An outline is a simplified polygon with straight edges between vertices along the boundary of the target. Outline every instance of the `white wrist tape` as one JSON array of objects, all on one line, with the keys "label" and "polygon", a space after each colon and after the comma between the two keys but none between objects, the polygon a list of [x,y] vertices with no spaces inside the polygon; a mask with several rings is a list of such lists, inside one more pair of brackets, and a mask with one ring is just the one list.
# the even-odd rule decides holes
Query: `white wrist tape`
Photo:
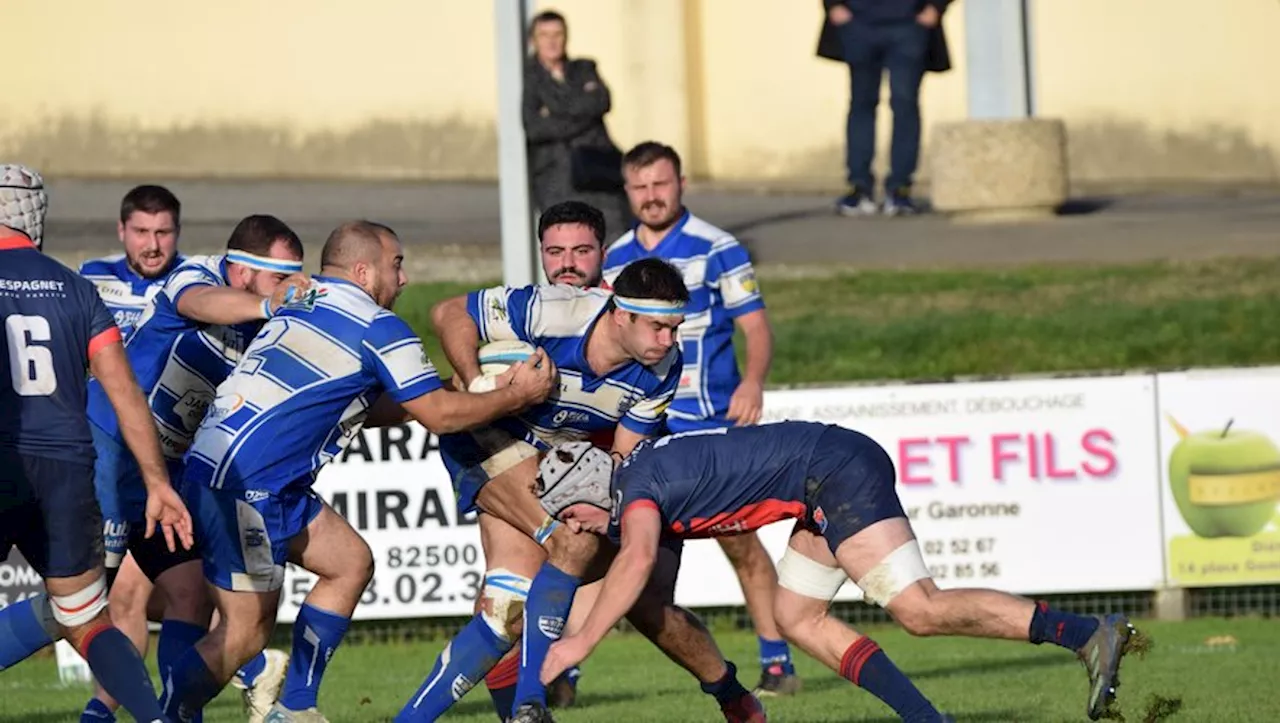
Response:
[{"label": "white wrist tape", "polygon": [[65,596],[51,596],[53,615],[60,625],[70,628],[86,624],[98,616],[107,606],[107,589],[105,576],[99,576],[96,580],[78,592]]},{"label": "white wrist tape", "polygon": [[779,586],[806,597],[830,602],[848,578],[843,569],[830,567],[809,558],[788,546],[777,566]]}]

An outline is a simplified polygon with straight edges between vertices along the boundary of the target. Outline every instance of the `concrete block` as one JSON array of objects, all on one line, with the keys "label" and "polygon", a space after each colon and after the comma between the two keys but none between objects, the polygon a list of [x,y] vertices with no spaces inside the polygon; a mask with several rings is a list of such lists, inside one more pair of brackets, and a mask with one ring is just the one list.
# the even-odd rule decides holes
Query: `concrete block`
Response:
[{"label": "concrete block", "polygon": [[936,211],[951,214],[955,220],[968,221],[1016,220],[1051,216],[1067,198],[1068,186],[1065,125],[1061,120],[1036,118],[1004,120],[971,120],[935,124],[930,139],[931,202]]}]

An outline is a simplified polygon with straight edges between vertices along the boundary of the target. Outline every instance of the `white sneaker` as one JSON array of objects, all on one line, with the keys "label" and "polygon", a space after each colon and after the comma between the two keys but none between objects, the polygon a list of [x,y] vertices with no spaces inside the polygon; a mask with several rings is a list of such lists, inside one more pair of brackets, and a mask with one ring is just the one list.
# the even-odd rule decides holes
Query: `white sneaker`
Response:
[{"label": "white sneaker", "polygon": [[277,702],[270,709],[265,719],[265,723],[330,723],[315,707],[300,711],[294,711],[286,708]]},{"label": "white sneaker", "polygon": [[256,678],[252,686],[248,686],[237,676],[231,681],[234,686],[241,689],[244,708],[248,715],[248,723],[264,723],[278,697],[288,670],[289,655],[282,651],[268,648],[264,653],[266,663],[264,669]]}]

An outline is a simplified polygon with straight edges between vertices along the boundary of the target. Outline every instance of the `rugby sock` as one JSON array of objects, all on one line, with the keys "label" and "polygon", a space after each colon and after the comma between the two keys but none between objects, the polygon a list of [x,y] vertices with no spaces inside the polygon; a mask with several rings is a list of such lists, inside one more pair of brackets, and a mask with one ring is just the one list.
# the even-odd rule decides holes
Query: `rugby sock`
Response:
[{"label": "rugby sock", "polygon": [[937,721],[940,714],[915,686],[894,664],[873,640],[861,636],[844,652],[838,672],[841,676],[874,695],[892,708],[904,721],[925,723]]},{"label": "rugby sock", "polygon": [[519,668],[519,658],[517,654],[509,657],[505,657],[495,666],[491,669],[485,678],[485,682],[495,709],[501,721],[506,721],[514,707],[515,689]]},{"label": "rugby sock", "polygon": [[0,671],[12,666],[54,642],[54,635],[60,636],[48,607],[47,595],[41,594],[12,604],[0,611]]},{"label": "rugby sock", "polygon": [[96,698],[91,698],[87,704],[79,719],[80,723],[115,723],[116,719],[113,711],[104,703]]},{"label": "rugby sock", "polygon": [[128,638],[120,630],[108,624],[104,624],[86,635],[82,642],[80,651],[99,683],[116,700],[138,721],[149,722],[163,720],[163,715],[143,660]]},{"label": "rugby sock", "polygon": [[212,700],[218,695],[223,686],[214,676],[195,646],[182,653],[169,669],[160,671],[164,689],[162,700],[165,715],[174,723],[190,721]]},{"label": "rugby sock", "polygon": [[265,670],[266,662],[265,651],[260,653],[238,670],[236,675],[246,687],[252,687],[260,674]]},{"label": "rugby sock", "polygon": [[747,695],[748,691],[741,685],[736,676],[736,666],[730,661],[725,660],[727,671],[718,681],[711,683],[700,683],[701,690],[705,693],[714,697],[718,704],[722,707],[729,705]]},{"label": "rugby sock", "polygon": [[[398,723],[407,723],[413,721],[433,721],[440,717],[495,665],[512,646],[511,642],[499,637],[490,627],[481,614],[477,614],[441,652],[426,680],[394,720]],[[500,712],[504,719],[510,715],[510,705],[506,710]]]},{"label": "rugby sock", "polygon": [[531,583],[525,609],[520,669],[515,698],[517,706],[527,703],[546,705],[546,690],[540,679],[541,668],[551,644],[560,638],[580,580],[546,562],[541,567]]},{"label": "rugby sock", "polygon": [[156,650],[158,669],[162,671],[170,668],[187,649],[192,647],[208,632],[204,627],[183,621],[169,619],[165,619],[162,623]]},{"label": "rugby sock", "polygon": [[778,675],[794,675],[795,671],[788,644],[782,640],[770,640],[763,637],[758,637],[761,667],[763,671]]},{"label": "rugby sock", "polygon": [[1037,601],[1029,629],[1029,641],[1035,644],[1050,642],[1076,652],[1081,649],[1097,629],[1099,624],[1097,619],[1054,610],[1045,601]]},{"label": "rugby sock", "polygon": [[316,707],[318,691],[327,664],[342,640],[350,622],[349,618],[303,603],[293,625],[293,642],[290,663],[278,702],[288,710],[298,711]]}]

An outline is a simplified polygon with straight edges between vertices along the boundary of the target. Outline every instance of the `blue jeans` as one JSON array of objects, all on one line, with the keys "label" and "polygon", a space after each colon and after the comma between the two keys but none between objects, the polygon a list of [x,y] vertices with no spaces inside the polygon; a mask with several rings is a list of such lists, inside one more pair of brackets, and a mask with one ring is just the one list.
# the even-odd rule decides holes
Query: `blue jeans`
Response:
[{"label": "blue jeans", "polygon": [[876,114],[883,71],[889,70],[890,102],[893,120],[890,160],[890,173],[885,183],[886,194],[909,188],[918,163],[921,131],[919,92],[927,56],[929,30],[914,22],[877,25],[863,23],[855,19],[839,28],[844,57],[851,70],[851,99],[847,125],[847,181],[869,193],[874,187],[872,164],[875,151]]}]

